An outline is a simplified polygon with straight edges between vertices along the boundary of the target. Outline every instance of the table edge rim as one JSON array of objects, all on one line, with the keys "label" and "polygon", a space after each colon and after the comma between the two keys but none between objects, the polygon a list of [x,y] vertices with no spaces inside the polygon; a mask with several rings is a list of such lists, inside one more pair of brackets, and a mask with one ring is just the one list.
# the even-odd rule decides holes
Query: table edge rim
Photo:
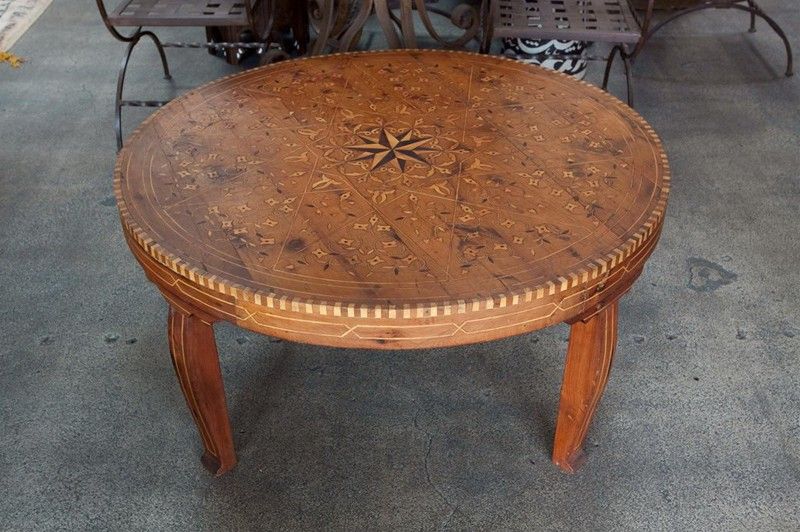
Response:
[{"label": "table edge rim", "polygon": [[[156,111],[143,120],[129,136],[126,143],[117,155],[113,176],[113,187],[123,229],[144,252],[157,262],[188,281],[235,299],[266,308],[328,316],[353,314],[356,308],[360,318],[366,312],[369,317],[408,319],[441,315],[444,309],[456,308],[460,314],[508,307],[543,299],[588,283],[615,270],[653,238],[658,236],[665,217],[671,181],[669,162],[660,137],[642,115],[613,95],[592,84],[560,72],[517,61],[511,58],[466,51],[431,49],[418,50],[398,49],[347,52],[304,57],[291,60],[297,62],[340,56],[395,54],[399,52],[413,53],[470,55],[546,71],[551,74],[582,85],[633,119],[649,137],[657,151],[662,170],[661,191],[655,206],[646,220],[632,236],[604,256],[591,258],[589,267],[574,268],[538,285],[500,292],[488,296],[465,299],[443,298],[422,303],[390,304],[322,300],[319,296],[303,297],[280,289],[262,290],[251,288],[193,266],[155,241],[132,219],[122,195],[122,162],[130,144],[160,112]],[[166,107],[210,86],[244,74],[276,67],[281,62],[227,75],[210,81],[190,90],[167,103]]]}]

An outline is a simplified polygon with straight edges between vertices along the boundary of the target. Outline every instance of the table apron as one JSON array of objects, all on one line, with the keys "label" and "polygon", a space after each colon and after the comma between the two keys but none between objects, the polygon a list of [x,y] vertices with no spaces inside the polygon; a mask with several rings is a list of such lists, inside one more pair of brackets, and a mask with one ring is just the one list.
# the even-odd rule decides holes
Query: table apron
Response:
[{"label": "table apron", "polygon": [[660,233],[660,226],[648,242],[615,267],[586,283],[548,297],[505,307],[414,317],[374,318],[360,315],[358,306],[351,306],[337,316],[331,312],[326,316],[257,305],[246,298],[224,294],[192,281],[166,267],[149,254],[126,232],[125,237],[132,252],[147,276],[171,302],[179,301],[197,310],[209,320],[230,322],[255,332],[292,341],[328,346],[379,349],[408,349],[453,346],[493,340],[530,332],[563,322],[586,321],[625,294],[642,272],[645,262],[656,246]]}]

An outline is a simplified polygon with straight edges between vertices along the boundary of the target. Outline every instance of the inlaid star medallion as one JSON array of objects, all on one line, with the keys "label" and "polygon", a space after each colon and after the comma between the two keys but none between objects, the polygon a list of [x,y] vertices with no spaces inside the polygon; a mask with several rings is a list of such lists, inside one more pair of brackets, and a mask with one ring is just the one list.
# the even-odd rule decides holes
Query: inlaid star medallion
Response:
[{"label": "inlaid star medallion", "polygon": [[371,171],[376,170],[387,164],[393,163],[401,172],[405,172],[406,162],[419,162],[428,165],[428,161],[419,153],[433,150],[425,145],[434,139],[430,137],[415,137],[411,129],[397,136],[383,128],[377,139],[372,139],[358,135],[365,143],[346,147],[350,149],[365,153],[354,161],[371,159]]}]

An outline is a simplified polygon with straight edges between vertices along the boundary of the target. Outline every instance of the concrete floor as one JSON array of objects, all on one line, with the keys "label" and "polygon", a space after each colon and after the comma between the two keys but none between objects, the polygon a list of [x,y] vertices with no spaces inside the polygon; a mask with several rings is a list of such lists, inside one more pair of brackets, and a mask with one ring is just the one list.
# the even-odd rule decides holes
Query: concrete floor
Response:
[{"label": "concrete floor", "polygon": [[[457,349],[394,353],[324,349],[271,340],[223,325],[217,329],[239,464],[228,476],[214,480],[199,466],[200,442],[173,375],[165,335],[166,305],[135,263],[122,239],[110,183],[115,154],[111,114],[115,77],[123,47],[105,32],[91,0],[56,1],[12,50],[29,60],[19,71],[0,65],[0,412],[0,530],[84,529],[203,530],[251,529],[732,530],[799,530],[800,524],[800,247],[797,242],[800,188],[800,78],[784,79],[782,43],[761,23],[757,34],[746,34],[747,16],[732,12],[708,12],[676,22],[653,41],[637,65],[638,109],[663,137],[673,167],[674,185],[663,238],[643,277],[621,304],[619,347],[611,380],[590,432],[587,464],[577,476],[564,475],[550,463],[549,456],[568,329],[563,326],[500,342]],[[157,55],[145,46],[135,55],[128,95],[150,98],[181,91],[234,70],[199,51],[171,51],[174,87],[151,75]],[[787,30],[800,54],[800,5],[791,1],[763,0],[762,4]],[[132,110],[125,117],[130,127],[148,111]],[[623,95],[618,74],[611,91]]]}]

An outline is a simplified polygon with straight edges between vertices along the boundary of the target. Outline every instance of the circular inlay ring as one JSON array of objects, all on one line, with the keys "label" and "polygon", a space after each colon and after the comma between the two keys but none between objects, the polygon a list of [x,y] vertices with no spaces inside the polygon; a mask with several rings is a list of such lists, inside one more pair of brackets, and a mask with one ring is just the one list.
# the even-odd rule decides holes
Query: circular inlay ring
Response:
[{"label": "circular inlay ring", "polygon": [[228,77],[187,93],[156,112],[137,129],[119,156],[115,174],[115,188],[126,235],[140,261],[148,261],[175,286],[221,297],[237,316],[259,330],[258,316],[300,316],[322,323],[365,320],[378,324],[424,319],[431,325],[452,324],[451,334],[460,335],[467,320],[518,313],[515,327],[541,313],[541,326],[584,310],[600,283],[638,273],[659,235],[669,188],[669,167],[657,136],[638,114],[601,90],[565,76],[500,58],[459,52],[393,51],[334,55],[281,63]]}]

